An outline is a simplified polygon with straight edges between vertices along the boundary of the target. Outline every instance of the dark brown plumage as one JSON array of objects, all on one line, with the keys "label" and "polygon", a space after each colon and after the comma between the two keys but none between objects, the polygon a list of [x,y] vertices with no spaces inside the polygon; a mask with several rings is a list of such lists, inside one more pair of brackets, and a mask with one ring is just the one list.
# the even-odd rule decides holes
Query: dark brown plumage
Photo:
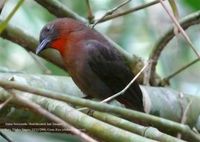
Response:
[{"label": "dark brown plumage", "polygon": [[[86,94],[95,98],[104,99],[122,90],[134,77],[134,76],[130,69],[127,65],[125,59],[118,50],[113,47],[107,40],[96,31],[91,29],[82,23],[78,21],[72,19],[66,18],[61,18],[63,19],[58,19],[46,25],[42,30],[40,34],[40,44],[35,52],[38,53],[45,49],[46,47],[50,47],[58,50],[61,54],[67,70],[78,87]],[[144,111],[142,93],[139,86],[137,82],[134,82],[124,94],[116,98],[116,99],[122,103],[127,107],[140,111]]]}]

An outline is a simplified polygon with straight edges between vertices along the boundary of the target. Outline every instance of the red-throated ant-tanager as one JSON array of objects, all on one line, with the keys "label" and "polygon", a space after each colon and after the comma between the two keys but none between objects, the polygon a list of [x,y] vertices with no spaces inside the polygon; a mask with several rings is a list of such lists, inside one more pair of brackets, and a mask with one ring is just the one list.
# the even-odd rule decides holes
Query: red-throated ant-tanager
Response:
[{"label": "red-throated ant-tanager", "polygon": [[[94,97],[100,99],[104,99],[120,91],[127,86],[127,85],[134,77],[134,76],[126,62],[124,56],[115,48],[99,33],[93,29],[89,28],[83,23],[79,21],[73,19],[67,18],[60,18],[46,25],[42,30],[40,34],[40,43],[36,50],[37,54],[48,47],[56,49],[60,52],[65,65],[65,67],[78,87],[82,90],[82,92],[91,97]],[[139,86],[136,80],[128,89],[125,93],[120,95],[116,99],[127,107],[133,109],[144,112],[143,101],[143,96]]]}]

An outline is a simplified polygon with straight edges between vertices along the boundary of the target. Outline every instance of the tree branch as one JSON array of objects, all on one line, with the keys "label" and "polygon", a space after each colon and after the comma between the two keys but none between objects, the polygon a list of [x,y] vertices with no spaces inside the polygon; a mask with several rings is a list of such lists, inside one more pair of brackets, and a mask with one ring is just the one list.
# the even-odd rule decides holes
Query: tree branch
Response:
[{"label": "tree branch", "polygon": [[[154,116],[123,108],[109,105],[107,104],[101,104],[101,103],[83,99],[71,96],[70,96],[60,93],[49,91],[47,91],[43,89],[39,89],[31,87],[29,87],[34,85],[28,85],[30,86],[20,84],[15,82],[5,81],[1,80],[0,82],[0,86],[7,88],[14,88],[18,90],[29,92],[38,95],[46,97],[50,97],[50,98],[70,103],[77,106],[87,107],[96,110],[100,111],[104,111],[116,114],[124,118],[131,120],[138,120],[154,126],[162,130],[172,133],[182,133],[183,136],[188,136],[188,138],[198,140],[200,139],[188,126],[184,124],[180,124],[176,122]],[[162,95],[166,97],[167,101],[169,98],[169,94],[171,99],[174,98],[171,96],[179,96],[173,91],[171,91],[171,94],[169,89],[162,88],[160,93],[158,93],[159,97],[155,95],[156,89],[157,88],[147,87],[147,91],[143,92],[146,97],[147,95],[148,94],[144,92],[149,92],[149,94],[153,94],[156,96],[151,96],[153,101],[157,99],[155,98],[160,98],[161,93]],[[177,111],[179,111],[179,109],[178,109],[167,102],[163,102],[162,102],[159,107],[157,102],[152,102],[152,104],[157,104],[156,108],[160,110],[161,112],[154,110],[157,114],[160,113],[167,113],[165,109],[165,112],[162,111],[162,107],[166,109],[169,111],[171,107],[176,109],[176,110],[173,115],[168,115],[170,116],[177,115]],[[193,116],[196,116],[196,118],[190,118],[193,120],[197,120],[198,116],[199,116],[198,103],[196,103],[200,101],[200,98],[196,97],[193,99],[194,104],[191,105],[192,112]],[[172,102],[179,106],[179,105],[180,104],[173,100]],[[185,101],[189,100],[188,99],[183,97],[182,100],[186,99]],[[151,88],[154,93],[151,93]],[[52,84],[55,84],[55,80],[54,78],[54,83]],[[158,100],[156,101],[160,102],[162,101]],[[163,103],[166,104],[163,106]],[[75,88],[72,89],[75,90]],[[190,121],[189,118],[188,121]],[[187,102],[186,105],[187,107]]]},{"label": "tree branch", "polygon": [[7,136],[2,132],[0,130],[0,136],[4,138],[7,142],[15,142],[13,141]]},{"label": "tree branch", "polygon": [[[95,137],[103,141],[108,142],[113,141],[117,142],[126,141],[131,141],[146,142],[144,141],[152,142],[156,142],[153,140],[151,140],[135,134],[121,129],[108,124],[95,119],[87,115],[76,110],[65,103],[51,99],[41,97],[29,94],[16,91],[16,95],[23,96],[28,96],[26,95],[30,96],[26,98],[41,106],[47,110],[49,110],[54,114],[66,122],[70,123],[72,125],[77,127],[77,128],[85,130],[85,132],[90,134]],[[7,98],[11,96],[8,92],[0,95],[0,100],[8,99]],[[22,105],[16,100],[18,99],[13,99],[12,102],[16,105]]]},{"label": "tree branch", "polygon": [[0,15],[6,2],[6,0],[1,0],[0,3]]},{"label": "tree branch", "polygon": [[[156,75],[155,70],[158,60],[158,59],[160,56],[163,50],[169,42],[175,35],[174,34],[174,30],[173,32],[174,28],[172,26],[165,34],[163,37],[161,37],[159,41],[155,44],[153,49],[152,51],[149,59],[153,60],[152,61],[151,72],[150,76],[151,80],[151,84],[154,85],[160,84],[158,83],[160,82],[155,82]],[[185,30],[191,26],[195,25],[200,23],[200,11],[198,11],[196,12],[191,14],[187,16],[181,20],[180,24],[184,30]]]},{"label": "tree branch", "polygon": [[152,127],[145,127],[141,125],[139,125],[135,123],[128,121],[124,119],[122,119],[113,115],[96,111],[94,111],[91,115],[96,118],[103,121],[118,127],[140,135],[151,139],[163,142],[165,141],[176,142],[183,142],[183,140],[181,140],[166,134],[161,132],[157,129]]},{"label": "tree branch", "polygon": [[48,10],[49,12],[58,17],[68,17],[76,19],[83,22],[86,22],[86,20],[71,10],[66,6],[65,7],[62,3],[57,0],[34,0]]},{"label": "tree branch", "polygon": [[123,12],[118,13],[108,16],[107,16],[104,18],[100,20],[101,19],[97,19],[99,20],[99,23],[101,23],[109,20],[123,16],[134,12],[148,7],[159,3],[159,0],[157,0],[144,4],[134,7]]},{"label": "tree branch", "polygon": [[[33,37],[27,34],[20,29],[9,25],[7,25],[6,29],[2,32],[0,36],[5,39],[9,40],[15,43],[20,45],[26,49],[26,50],[31,51],[34,53],[35,53],[35,50],[38,44],[38,40],[37,40]],[[45,51],[42,53],[41,54],[42,57],[58,66],[62,68],[64,68],[63,61],[62,61],[60,56],[57,52],[57,54],[51,50],[52,51],[48,50],[50,51]],[[0,21],[1,23],[1,19]]]},{"label": "tree branch", "polygon": [[43,108],[39,105],[21,96],[17,95],[13,95],[15,99],[16,102],[29,108],[34,112],[38,113],[40,115],[44,116],[50,120],[55,122],[59,124],[62,127],[66,129],[79,137],[83,140],[87,142],[98,142],[86,134],[82,132],[78,129],[69,124],[61,119],[55,115],[49,112]]}]

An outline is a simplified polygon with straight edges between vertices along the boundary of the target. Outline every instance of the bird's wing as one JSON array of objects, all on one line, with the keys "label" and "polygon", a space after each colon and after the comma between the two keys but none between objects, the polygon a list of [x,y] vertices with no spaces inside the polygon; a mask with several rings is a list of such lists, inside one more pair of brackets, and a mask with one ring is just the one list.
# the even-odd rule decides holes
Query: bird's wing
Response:
[{"label": "bird's wing", "polygon": [[[95,40],[90,40],[85,43],[86,44],[89,56],[88,63],[91,68],[96,75],[113,91],[113,94],[118,92],[125,88],[128,84],[134,77],[134,76],[130,69],[125,63],[125,61],[123,57],[115,48],[106,46],[99,42]],[[117,100],[129,107],[142,111],[144,111],[143,104],[143,98],[142,93],[139,86],[137,82],[134,82],[125,93],[116,98],[118,99]]]}]

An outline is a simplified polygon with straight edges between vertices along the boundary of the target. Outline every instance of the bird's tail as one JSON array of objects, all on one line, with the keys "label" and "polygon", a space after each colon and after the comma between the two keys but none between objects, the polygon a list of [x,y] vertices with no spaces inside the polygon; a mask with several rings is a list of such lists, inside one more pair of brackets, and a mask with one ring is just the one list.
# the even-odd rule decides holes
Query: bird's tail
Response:
[{"label": "bird's tail", "polygon": [[141,90],[138,84],[137,83],[136,81],[135,83],[134,83],[128,88],[124,94],[121,94],[117,100],[121,103],[125,105],[128,108],[143,112],[145,112],[144,109],[143,99],[143,95]]}]

